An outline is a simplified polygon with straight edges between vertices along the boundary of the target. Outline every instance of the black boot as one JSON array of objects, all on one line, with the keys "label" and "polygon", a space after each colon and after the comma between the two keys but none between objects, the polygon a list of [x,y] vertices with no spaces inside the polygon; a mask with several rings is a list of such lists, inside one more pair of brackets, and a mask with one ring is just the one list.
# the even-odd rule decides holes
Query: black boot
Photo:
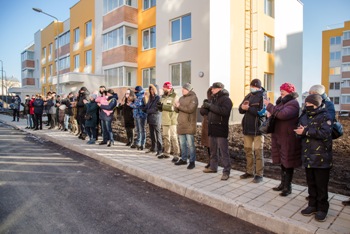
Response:
[{"label": "black boot", "polygon": [[286,168],[286,175],[285,180],[284,187],[281,193],[280,192],[280,196],[289,196],[287,195],[291,194],[292,190],[291,185],[292,180],[294,171],[294,168]]},{"label": "black boot", "polygon": [[285,180],[286,175],[285,168],[282,164],[281,167],[281,183],[277,186],[272,189],[275,191],[282,191],[284,186]]}]

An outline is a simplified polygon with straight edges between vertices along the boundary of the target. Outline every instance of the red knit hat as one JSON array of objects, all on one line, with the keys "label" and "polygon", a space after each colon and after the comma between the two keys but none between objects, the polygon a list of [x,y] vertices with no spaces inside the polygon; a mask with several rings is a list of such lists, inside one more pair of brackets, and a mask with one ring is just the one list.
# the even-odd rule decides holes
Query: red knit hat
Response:
[{"label": "red knit hat", "polygon": [[163,86],[163,88],[172,89],[173,88],[171,82],[167,81],[169,82],[165,82]]},{"label": "red knit hat", "polygon": [[280,86],[280,90],[283,90],[289,93],[295,92],[295,86],[293,84],[289,83],[285,83]]}]

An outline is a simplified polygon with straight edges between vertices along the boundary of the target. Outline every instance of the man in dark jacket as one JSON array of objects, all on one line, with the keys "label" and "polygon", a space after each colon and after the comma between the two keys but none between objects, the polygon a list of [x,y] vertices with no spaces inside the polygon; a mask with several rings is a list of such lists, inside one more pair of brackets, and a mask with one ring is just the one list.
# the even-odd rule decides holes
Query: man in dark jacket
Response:
[{"label": "man in dark jacket", "polygon": [[14,98],[12,105],[13,109],[13,122],[16,121],[16,117],[17,118],[17,122],[19,121],[19,117],[21,102],[21,100],[19,96],[20,95],[16,95]]},{"label": "man in dark jacket", "polygon": [[81,133],[79,136],[79,139],[85,140],[86,136],[87,136],[85,130],[85,120],[86,108],[83,100],[89,101],[89,96],[90,94],[86,87],[81,87],[81,89],[79,91],[79,95],[77,98],[76,106],[77,108],[77,119]]},{"label": "man in dark jacket", "polygon": [[263,153],[264,137],[259,130],[261,123],[261,110],[263,110],[263,99],[266,94],[264,89],[261,86],[261,81],[258,79],[253,79],[250,84],[250,93],[246,96],[241,104],[240,103],[239,110],[240,114],[244,114],[242,121],[242,126],[244,138],[244,148],[247,162],[246,167],[246,172],[240,176],[241,179],[245,179],[254,177],[253,182],[257,183],[261,182],[263,178],[264,162]]},{"label": "man in dark jacket", "polygon": [[224,85],[219,82],[215,82],[212,86],[211,93],[212,91],[212,98],[210,102],[208,100],[204,100],[203,104],[200,111],[202,115],[207,114],[208,118],[208,132],[210,144],[211,153],[210,160],[210,167],[203,170],[204,173],[216,173],[218,166],[218,152],[220,152],[222,159],[222,163],[224,168],[223,173],[221,180],[228,180],[230,174],[231,166],[230,157],[228,149],[229,119],[233,103],[229,97],[228,91],[224,89]]},{"label": "man in dark jacket", "polygon": [[26,130],[27,129],[32,129],[33,125],[33,120],[30,114],[30,102],[31,100],[29,95],[26,95],[24,105],[23,103],[24,108],[23,111],[23,115],[26,116],[27,122]]},{"label": "man in dark jacket", "polygon": [[33,103],[34,108],[35,122],[35,129],[33,130],[42,130],[42,116],[44,109],[44,102],[40,94],[37,94],[36,97],[35,101]]}]

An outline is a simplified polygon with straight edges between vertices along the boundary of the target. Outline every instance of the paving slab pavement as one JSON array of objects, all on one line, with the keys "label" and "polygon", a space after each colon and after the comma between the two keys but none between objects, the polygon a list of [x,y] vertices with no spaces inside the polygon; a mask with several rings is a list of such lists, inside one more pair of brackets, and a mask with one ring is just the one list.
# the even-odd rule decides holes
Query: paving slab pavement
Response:
[{"label": "paving slab pavement", "polygon": [[349,199],[346,196],[329,192],[330,207],[327,220],[321,223],[316,221],[313,217],[302,216],[300,212],[306,205],[307,187],[293,184],[292,194],[286,197],[279,196],[279,192],[272,191],[272,187],[278,185],[279,181],[265,177],[262,183],[256,184],[251,182],[251,179],[241,180],[238,176],[243,173],[232,169],[229,181],[220,181],[222,168],[219,168],[218,173],[206,174],[202,172],[205,164],[197,161],[194,170],[188,170],[186,166],[175,166],[170,159],[158,159],[153,155],[147,154],[143,151],[139,151],[126,147],[124,143],[117,142],[111,147],[97,145],[89,145],[68,132],[47,129],[36,131],[26,129],[26,120],[21,118],[19,122],[12,122],[12,116],[0,114],[0,121],[34,135],[85,155],[138,177],[157,186],[167,189],[200,203],[204,204],[268,230],[277,233],[315,233],[319,234],[328,233],[350,233],[350,207],[341,205],[341,201]]}]

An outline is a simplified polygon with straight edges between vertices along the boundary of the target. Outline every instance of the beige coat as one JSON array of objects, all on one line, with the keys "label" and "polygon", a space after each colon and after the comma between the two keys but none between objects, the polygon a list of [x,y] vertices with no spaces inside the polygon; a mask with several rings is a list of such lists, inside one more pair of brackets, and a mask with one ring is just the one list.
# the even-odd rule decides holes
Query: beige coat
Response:
[{"label": "beige coat", "polygon": [[179,113],[177,119],[178,123],[177,128],[177,134],[180,135],[186,134],[195,135],[196,133],[197,113],[198,103],[198,99],[196,95],[193,91],[190,91],[189,93],[183,96],[179,99],[179,104],[180,104],[176,109],[175,107],[175,111]]}]

